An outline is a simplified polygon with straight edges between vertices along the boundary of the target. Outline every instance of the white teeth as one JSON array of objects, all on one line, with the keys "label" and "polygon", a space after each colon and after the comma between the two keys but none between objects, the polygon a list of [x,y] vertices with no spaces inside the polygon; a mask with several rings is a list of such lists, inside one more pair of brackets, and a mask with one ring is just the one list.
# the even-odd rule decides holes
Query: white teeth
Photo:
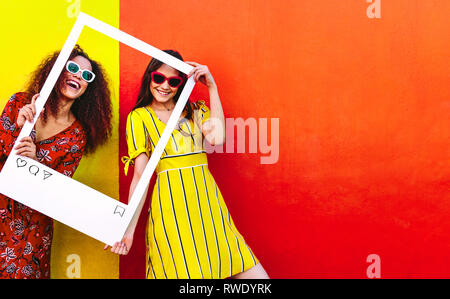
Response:
[{"label": "white teeth", "polygon": [[73,80],[68,80],[67,79],[66,84],[73,88],[78,89],[80,88],[80,84],[77,82]]},{"label": "white teeth", "polygon": [[170,92],[164,92],[160,90],[157,90],[159,94],[160,92],[161,95],[165,95],[165,96],[170,94]]}]

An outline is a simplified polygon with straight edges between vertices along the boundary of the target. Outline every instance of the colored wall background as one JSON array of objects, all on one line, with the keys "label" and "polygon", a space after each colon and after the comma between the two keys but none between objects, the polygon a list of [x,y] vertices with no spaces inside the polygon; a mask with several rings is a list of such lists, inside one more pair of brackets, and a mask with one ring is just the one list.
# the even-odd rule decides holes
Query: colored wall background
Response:
[{"label": "colored wall background", "polygon": [[[449,229],[450,145],[450,62],[448,54],[450,47],[450,5],[447,1],[381,0],[381,19],[369,19],[366,12],[370,4],[364,0],[338,1],[333,0],[241,1],[236,0],[218,1],[148,1],[129,0],[120,2],[120,28],[160,48],[176,48],[188,59],[208,65],[217,81],[226,118],[279,118],[280,151],[278,164],[260,165],[260,154],[213,154],[209,156],[210,167],[239,229],[270,275],[275,278],[365,278],[368,265],[365,259],[372,253],[381,257],[381,277],[450,277]],[[121,100],[120,125],[124,126],[125,116],[134,102],[139,80],[148,61],[124,47],[120,47]],[[143,236],[138,247],[133,248],[133,255],[121,259],[121,277],[144,277]],[[193,98],[202,99],[208,94],[199,85]],[[126,193],[123,189],[129,183],[121,183],[121,197]],[[122,136],[121,154],[125,153]]]},{"label": "colored wall background", "polygon": [[[381,0],[381,19],[369,19],[365,11],[370,4],[363,0],[306,0],[268,1],[248,0],[180,1],[107,0],[55,1],[48,5],[31,1],[0,1],[1,58],[0,97],[2,106],[10,95],[22,87],[27,75],[46,54],[62,46],[74,21],[67,13],[68,6],[79,2],[83,11],[161,49],[173,48],[179,50],[186,59],[208,65],[218,84],[225,116],[229,118],[279,118],[279,158],[276,164],[260,164],[264,153],[216,153],[209,155],[210,167],[237,226],[272,278],[365,278],[369,254],[378,254],[381,262],[381,278],[399,278],[450,277],[449,201],[450,177],[450,61],[448,55],[450,44],[450,3],[442,0]],[[126,202],[131,176],[124,177],[119,157],[126,154],[124,134],[125,119],[135,101],[140,80],[149,58],[126,46],[110,43],[91,32],[86,32],[86,49],[107,66],[115,86],[116,123],[118,132],[110,143],[95,156],[83,159],[76,178]],[[120,272],[117,257],[102,250],[102,244],[63,227],[56,230],[52,268],[54,277],[64,277],[68,268],[67,256],[73,253],[81,256],[82,277],[144,278],[145,268],[144,232],[147,214],[143,211],[131,253],[120,259]],[[199,84],[194,91],[193,100],[207,98],[207,90]],[[107,172],[102,165],[111,163]]]}]

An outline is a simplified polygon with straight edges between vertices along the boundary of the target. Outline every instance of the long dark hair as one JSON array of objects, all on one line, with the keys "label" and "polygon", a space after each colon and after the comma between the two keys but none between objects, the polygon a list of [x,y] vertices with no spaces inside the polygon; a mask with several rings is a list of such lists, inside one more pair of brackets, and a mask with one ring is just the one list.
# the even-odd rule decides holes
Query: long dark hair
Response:
[{"label": "long dark hair", "polygon": [[[151,77],[151,73],[155,71],[163,65],[164,63],[154,58],[152,58],[146,69],[142,78],[140,89],[137,99],[135,106],[134,104],[133,110],[140,107],[144,107],[151,104],[153,100],[153,96],[150,90]],[[187,79],[187,75],[179,71],[179,75],[183,78],[183,83],[179,87],[177,92],[174,98],[175,103],[177,102],[182,91],[186,83]],[[186,115],[184,118],[189,120],[193,118],[193,110],[188,100],[184,108],[184,111]],[[172,50],[163,50],[164,52],[173,56],[183,61],[183,59],[180,53],[176,51]]]},{"label": "long dark hair", "polygon": [[[89,61],[96,76],[94,81],[88,84],[87,88],[83,95],[76,100],[71,107],[71,111],[82,126],[87,136],[87,140],[85,152],[87,154],[94,152],[97,147],[105,143],[111,134],[112,126],[111,122],[112,118],[112,106],[109,85],[103,67],[97,62],[89,58],[86,52],[77,44],[72,51],[69,60],[77,56],[81,56],[85,58]],[[39,92],[42,88],[59,54],[59,51],[47,57],[38,67],[33,73],[25,91],[31,96]],[[60,87],[63,82],[63,74],[62,72],[46,103],[43,118],[45,123],[49,112],[53,115],[57,115],[58,111],[58,99],[61,95],[60,91]]]}]

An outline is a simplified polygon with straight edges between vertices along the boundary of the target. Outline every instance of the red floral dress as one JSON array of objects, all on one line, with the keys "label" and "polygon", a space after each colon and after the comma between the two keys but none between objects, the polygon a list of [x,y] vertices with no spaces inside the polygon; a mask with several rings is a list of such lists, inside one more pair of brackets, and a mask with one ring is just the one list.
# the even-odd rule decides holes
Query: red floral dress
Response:
[{"label": "red floral dress", "polygon": [[[50,278],[50,256],[53,231],[53,223],[52,219],[20,203],[0,194],[0,278]],[[81,159],[86,143],[86,135],[80,123],[76,120],[72,125],[59,133],[45,140],[36,143],[36,155],[39,162],[67,176],[72,177]],[[0,169],[2,168],[20,132],[16,124],[19,109],[30,102],[31,96],[25,93],[17,93],[11,97],[5,107],[0,119]],[[36,135],[34,129],[30,135],[35,141]]]}]

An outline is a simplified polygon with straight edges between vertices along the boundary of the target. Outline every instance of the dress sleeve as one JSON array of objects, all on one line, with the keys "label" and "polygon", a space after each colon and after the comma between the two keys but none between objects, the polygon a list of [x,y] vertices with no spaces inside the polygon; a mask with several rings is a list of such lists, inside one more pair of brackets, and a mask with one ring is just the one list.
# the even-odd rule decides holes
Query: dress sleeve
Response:
[{"label": "dress sleeve", "polygon": [[134,159],[142,153],[146,153],[150,158],[151,148],[149,142],[148,133],[142,118],[141,117],[138,112],[134,110],[129,114],[127,118],[126,131],[126,137],[128,149],[128,156],[121,157],[121,159],[124,164],[124,171],[126,176],[127,174],[129,166],[134,163]]},{"label": "dress sleeve", "polygon": [[70,148],[66,154],[61,160],[56,167],[55,170],[69,177],[73,176],[80,162],[84,152],[86,145],[87,139],[84,131],[78,135],[78,137],[71,140]]},{"label": "dress sleeve", "polygon": [[5,159],[10,153],[16,140],[19,135],[21,128],[18,127],[16,123],[19,109],[24,105],[23,99],[23,95],[18,93],[13,95],[8,101],[5,106],[0,119],[0,160]]}]

